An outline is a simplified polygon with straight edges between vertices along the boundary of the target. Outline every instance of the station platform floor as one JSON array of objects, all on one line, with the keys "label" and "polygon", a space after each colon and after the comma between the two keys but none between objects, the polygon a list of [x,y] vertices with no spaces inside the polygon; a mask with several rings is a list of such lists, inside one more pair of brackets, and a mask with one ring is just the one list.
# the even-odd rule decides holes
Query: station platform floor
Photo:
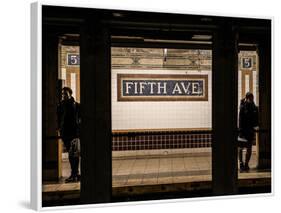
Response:
[{"label": "station platform floor", "polygon": [[[177,190],[190,191],[198,189],[206,189],[211,188],[212,178],[211,169],[212,165],[211,150],[207,148],[203,149],[153,150],[139,152],[141,151],[114,152],[112,156],[112,195],[120,195],[129,196],[133,194],[144,194],[151,191],[156,192],[170,191]],[[72,183],[63,183],[70,173],[70,167],[66,156],[63,156],[63,164],[62,179],[56,183],[43,183],[43,199],[54,199],[57,194],[60,199],[63,196],[79,196],[80,186],[80,182]],[[249,172],[240,172],[238,169],[238,186],[262,186],[271,184],[271,170],[260,170],[256,169],[257,162],[254,148],[249,166],[251,168]]]}]

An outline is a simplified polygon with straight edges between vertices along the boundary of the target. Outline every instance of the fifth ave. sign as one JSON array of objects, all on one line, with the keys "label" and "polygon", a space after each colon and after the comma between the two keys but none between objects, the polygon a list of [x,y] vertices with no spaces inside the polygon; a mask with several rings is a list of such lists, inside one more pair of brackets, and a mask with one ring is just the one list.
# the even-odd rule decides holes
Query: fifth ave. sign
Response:
[{"label": "fifth ave. sign", "polygon": [[208,75],[171,75],[139,74],[117,74],[118,101],[208,101]]}]

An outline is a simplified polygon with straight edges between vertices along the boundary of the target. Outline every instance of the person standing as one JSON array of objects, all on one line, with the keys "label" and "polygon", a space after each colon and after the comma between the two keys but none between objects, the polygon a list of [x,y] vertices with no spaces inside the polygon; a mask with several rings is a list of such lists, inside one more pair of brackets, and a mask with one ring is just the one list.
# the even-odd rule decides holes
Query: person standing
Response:
[{"label": "person standing", "polygon": [[[251,92],[247,92],[245,98],[241,100],[240,106],[239,117],[239,136],[247,141],[245,147],[239,147],[239,153],[240,171],[249,171],[249,162],[251,157],[252,151],[252,145],[255,138],[255,130],[254,128],[258,126],[258,109],[254,102],[254,96]],[[243,163],[243,149],[246,148],[246,153],[245,160]]]},{"label": "person standing", "polygon": [[79,128],[81,120],[80,115],[80,104],[73,99],[72,94],[72,90],[68,87],[64,87],[62,90],[62,99],[57,108],[58,126],[60,135],[63,141],[65,147],[68,153],[69,162],[71,167],[71,175],[66,180],[66,182],[74,182],[80,180],[79,169],[79,155],[78,153],[80,149],[79,132]]}]

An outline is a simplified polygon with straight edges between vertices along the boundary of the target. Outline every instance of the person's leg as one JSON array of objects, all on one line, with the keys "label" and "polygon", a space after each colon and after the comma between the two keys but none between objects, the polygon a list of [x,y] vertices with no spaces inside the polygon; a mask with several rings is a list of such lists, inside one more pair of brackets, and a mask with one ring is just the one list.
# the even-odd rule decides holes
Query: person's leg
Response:
[{"label": "person's leg", "polygon": [[71,169],[71,173],[70,177],[65,180],[65,182],[71,182],[75,181],[75,177],[74,168],[75,163],[73,157],[71,156],[69,156],[69,161]]},{"label": "person's leg", "polygon": [[77,157],[77,174],[76,178],[77,176],[77,181],[80,181],[81,175],[80,177],[79,166],[80,159],[81,158]]},{"label": "person's leg", "polygon": [[[73,166],[72,160],[70,154],[70,140],[68,138],[64,138],[63,140],[66,150],[68,154],[68,158],[71,170],[72,172],[72,164]],[[70,175],[66,180],[66,182],[72,181],[73,178],[72,173],[71,171]]]},{"label": "person's leg", "polygon": [[80,157],[76,157],[76,164],[77,176],[81,176],[79,174],[79,169]]},{"label": "person's leg", "polygon": [[249,167],[249,162],[251,157],[252,151],[252,144],[251,141],[247,147],[246,155],[245,164],[245,169],[247,170],[251,169]]},{"label": "person's leg", "polygon": [[79,165],[79,157],[73,157],[73,176],[77,178],[79,173],[79,167],[78,169]]},{"label": "person's leg", "polygon": [[75,170],[74,172],[75,168],[75,162],[73,157],[71,157],[73,156],[69,157],[69,160],[71,168],[71,177],[76,177],[74,176],[75,174]]},{"label": "person's leg", "polygon": [[241,147],[237,148],[240,150],[238,150],[239,154],[238,152],[239,156],[239,158],[240,170],[241,172],[244,168],[243,159],[243,148]]}]

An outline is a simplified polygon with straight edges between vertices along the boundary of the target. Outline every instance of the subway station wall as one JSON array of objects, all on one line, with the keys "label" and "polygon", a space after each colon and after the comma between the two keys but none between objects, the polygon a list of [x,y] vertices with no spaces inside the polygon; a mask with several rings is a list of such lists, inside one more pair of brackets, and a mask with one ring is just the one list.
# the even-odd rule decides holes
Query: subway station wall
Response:
[{"label": "subway station wall", "polygon": [[239,66],[238,79],[238,107],[240,103],[240,100],[244,97],[246,92],[251,91],[254,95],[254,100],[257,106],[258,104],[259,106],[259,92],[258,94],[259,88],[258,78],[259,64],[259,60],[258,55],[256,51],[240,51],[238,59]]},{"label": "subway station wall", "polygon": [[[132,70],[120,70],[112,69],[112,129],[117,130],[148,129],[167,129],[190,128],[211,128],[211,119],[212,89],[211,72],[206,70],[202,71],[186,70]],[[162,75],[166,74],[193,75],[208,75],[208,101],[152,101],[122,102],[117,100],[117,74],[130,74],[158,74]]]},{"label": "subway station wall", "polygon": [[[136,48],[112,48],[112,69],[111,73],[112,83],[112,130],[143,130],[166,129],[211,129],[212,84],[211,61],[211,51],[201,50],[188,50]],[[208,101],[132,101],[128,102],[118,101],[117,96],[118,91],[117,84],[117,74],[129,74],[186,75],[187,77],[191,75],[208,75]]]},{"label": "subway station wall", "polygon": [[79,46],[61,45],[60,43],[59,48],[59,54],[60,52],[59,63],[60,68],[59,71],[59,78],[62,82],[62,87],[66,86],[71,88],[73,92],[72,96],[74,97],[77,102],[80,102],[80,50]]},{"label": "subway station wall", "polygon": [[[112,71],[111,75],[112,79],[112,130],[136,130],[171,129],[210,129],[212,124],[211,110],[212,102],[212,54],[211,50],[160,49],[144,48],[112,48]],[[117,74],[147,74],[170,75],[208,75],[208,101],[168,101],[122,102],[117,100]],[[258,56],[256,51],[240,51],[239,55],[238,88],[238,110],[239,108],[240,100],[244,97],[245,93],[249,91],[254,94],[256,104],[258,105]]]},{"label": "subway station wall", "polygon": [[[212,121],[211,115],[212,95],[212,50],[169,49],[157,48],[125,48],[111,47],[112,67],[111,74],[112,86],[112,130],[145,130],[166,129],[170,130],[177,129],[186,129],[190,130],[197,129],[210,129]],[[176,75],[208,75],[208,101],[131,101],[129,102],[117,100],[117,74],[139,74]],[[256,104],[258,105],[258,56],[256,51],[240,51],[239,55],[238,88],[238,109],[241,100],[247,91],[251,91],[254,95]],[[70,86],[73,90],[75,99],[80,102],[80,85],[79,46],[68,46],[60,45],[60,67],[59,78],[62,79],[63,86]]]}]

